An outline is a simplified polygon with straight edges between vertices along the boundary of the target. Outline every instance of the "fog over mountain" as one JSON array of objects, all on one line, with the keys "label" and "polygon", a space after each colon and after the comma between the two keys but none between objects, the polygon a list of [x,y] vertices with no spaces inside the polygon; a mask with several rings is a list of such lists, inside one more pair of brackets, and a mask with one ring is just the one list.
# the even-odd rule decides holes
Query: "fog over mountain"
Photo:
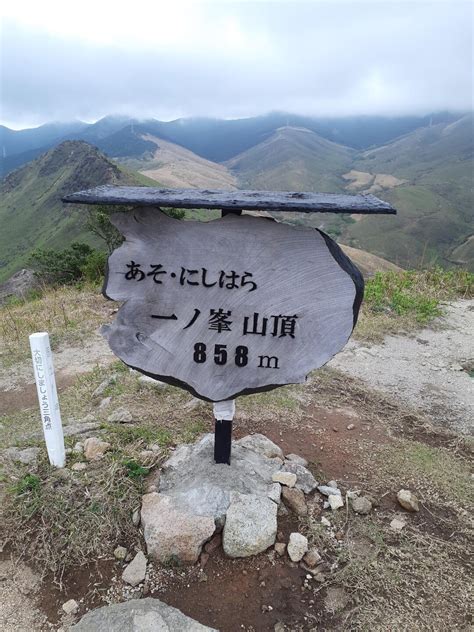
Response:
[{"label": "fog over mountain", "polygon": [[0,10],[3,21],[1,66],[2,122],[11,127],[26,127],[54,120],[96,120],[111,112],[165,120],[186,116],[245,117],[276,110],[316,116],[425,114],[439,110],[463,111],[472,109],[472,6],[470,2],[310,2],[199,3],[135,1],[132,6],[105,2],[57,3],[52,0],[36,3],[9,3]]}]

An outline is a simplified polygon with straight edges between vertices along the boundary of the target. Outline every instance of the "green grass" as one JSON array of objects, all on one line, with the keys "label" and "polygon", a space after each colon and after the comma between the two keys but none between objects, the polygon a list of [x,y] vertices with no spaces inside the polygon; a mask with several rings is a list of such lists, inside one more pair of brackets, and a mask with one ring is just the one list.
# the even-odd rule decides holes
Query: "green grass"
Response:
[{"label": "green grass", "polygon": [[443,302],[459,298],[471,298],[474,294],[474,273],[459,269],[447,270],[437,267],[427,270],[377,273],[374,278],[367,281],[362,312],[355,333],[359,339],[368,340],[380,339],[383,334],[410,331],[427,325],[443,313]]}]

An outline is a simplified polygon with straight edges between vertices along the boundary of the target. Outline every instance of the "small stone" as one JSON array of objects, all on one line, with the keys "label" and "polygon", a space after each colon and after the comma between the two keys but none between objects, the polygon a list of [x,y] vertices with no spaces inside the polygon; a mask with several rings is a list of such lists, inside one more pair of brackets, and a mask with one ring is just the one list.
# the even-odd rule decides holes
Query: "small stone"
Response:
[{"label": "small stone", "polygon": [[145,579],[146,572],[147,560],[143,552],[139,551],[134,558],[127,567],[123,570],[122,577],[123,581],[131,585],[132,586],[136,586]]},{"label": "small stone", "polygon": [[77,613],[79,609],[79,605],[76,600],[72,599],[70,599],[62,605],[62,608],[65,613],[69,615],[69,614],[73,614]]},{"label": "small stone", "polygon": [[304,458],[298,455],[294,454],[288,454],[285,458],[286,461],[289,461],[297,464],[302,466],[306,468],[308,464],[308,461]]},{"label": "small stone", "polygon": [[286,543],[281,542],[277,542],[276,544],[275,542],[274,548],[276,552],[280,557],[284,555],[286,550]]},{"label": "small stone", "polygon": [[277,514],[279,517],[286,516],[290,513],[289,512],[285,504],[283,503],[282,503],[278,506],[278,510]]},{"label": "small stone", "polygon": [[277,622],[274,626],[274,632],[285,632],[285,625],[281,622]]},{"label": "small stone", "polygon": [[106,390],[108,388],[116,382],[116,376],[114,375],[106,379],[102,382],[99,385],[94,391],[91,396],[94,398],[102,397],[102,396]]},{"label": "small stone", "polygon": [[86,460],[93,461],[101,459],[107,451],[111,449],[111,444],[100,439],[95,437],[91,437],[86,439],[84,443],[84,453]]},{"label": "small stone", "polygon": [[284,471],[278,471],[273,474],[272,477],[273,482],[281,484],[291,488],[294,487],[297,479],[297,477],[295,473]]},{"label": "small stone", "polygon": [[305,498],[304,493],[300,490],[295,488],[283,487],[282,490],[282,496],[285,503],[289,509],[299,516],[306,516],[308,513],[308,509]]},{"label": "small stone", "polygon": [[134,421],[132,415],[128,409],[121,407],[112,413],[107,419],[109,423],[130,423]]},{"label": "small stone", "polygon": [[166,388],[167,384],[165,383],[150,377],[146,375],[142,375],[138,378],[138,382],[142,385],[147,386],[151,386],[160,389]]},{"label": "small stone", "polygon": [[321,556],[316,548],[312,548],[304,555],[303,560],[308,567],[312,568],[316,566],[321,559]]},{"label": "small stone", "polygon": [[209,560],[209,553],[205,552],[202,552],[200,558],[200,564],[201,568],[204,568],[208,562]]},{"label": "small stone", "polygon": [[110,404],[112,399],[111,396],[109,396],[107,397],[102,399],[99,404],[99,410],[101,410],[109,406]]},{"label": "small stone", "polygon": [[353,430],[355,428],[355,424],[352,423],[347,426],[347,430]]},{"label": "small stone", "polygon": [[352,508],[354,512],[358,514],[365,515],[369,514],[372,509],[372,504],[370,500],[363,496],[359,497],[352,498]]},{"label": "small stone", "polygon": [[157,444],[152,444],[148,446],[148,449],[156,453],[161,453],[162,451],[162,447]]},{"label": "small stone", "polygon": [[133,512],[132,517],[132,521],[133,525],[138,527],[140,524],[141,519],[140,515],[140,511],[141,510],[137,509]]},{"label": "small stone", "polygon": [[75,462],[71,467],[72,470],[75,471],[83,471],[87,468],[87,464],[84,462]]},{"label": "small stone", "polygon": [[332,480],[327,483],[328,488],[329,487],[330,487],[338,489],[338,485],[337,482],[338,481]]},{"label": "small stone", "polygon": [[295,532],[290,534],[289,542],[287,548],[288,554],[290,558],[293,562],[298,562],[301,560],[308,550],[308,541],[306,537],[298,532]]},{"label": "small stone", "polygon": [[200,573],[200,574],[198,578],[198,581],[202,583],[202,582],[206,582],[208,581],[208,577],[206,573],[204,572]]},{"label": "small stone", "polygon": [[127,555],[127,550],[125,547],[121,546],[117,546],[114,551],[114,557],[119,560],[125,560],[125,559]]},{"label": "small stone", "polygon": [[321,524],[322,524],[327,527],[331,527],[331,524],[329,520],[324,516],[321,519]]},{"label": "small stone", "polygon": [[149,586],[148,582],[144,582],[142,590],[142,596],[146,597],[150,592],[150,584]]},{"label": "small stone", "polygon": [[318,485],[318,483],[310,471],[306,468],[296,463],[288,461],[284,463],[282,470],[294,473],[297,478],[295,485],[295,487],[301,490],[306,494],[311,493]]},{"label": "small stone", "polygon": [[341,495],[341,491],[336,487],[327,485],[321,485],[316,489],[322,494],[326,496],[333,495]]},{"label": "small stone", "polygon": [[419,502],[416,496],[409,490],[401,489],[397,495],[397,499],[400,505],[408,511],[417,512],[419,511]]},{"label": "small stone", "polygon": [[84,448],[84,444],[81,442],[76,442],[72,450],[73,453],[79,454],[83,454]]},{"label": "small stone", "polygon": [[347,498],[348,498],[352,500],[353,499],[359,496],[361,492],[359,491],[361,490],[349,490],[346,492]]},{"label": "small stone", "polygon": [[405,521],[395,518],[391,521],[390,525],[390,529],[397,531],[401,531],[406,525]]},{"label": "small stone", "polygon": [[344,506],[344,502],[341,495],[340,494],[336,495],[330,494],[328,497],[328,501],[330,506],[333,511]]}]

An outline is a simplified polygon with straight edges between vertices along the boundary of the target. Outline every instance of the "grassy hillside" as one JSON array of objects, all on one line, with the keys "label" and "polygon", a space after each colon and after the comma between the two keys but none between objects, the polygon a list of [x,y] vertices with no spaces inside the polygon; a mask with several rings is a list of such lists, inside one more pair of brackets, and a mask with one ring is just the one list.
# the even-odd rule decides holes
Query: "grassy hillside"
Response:
[{"label": "grassy hillside", "polygon": [[451,124],[442,124],[418,130],[397,140],[390,144],[364,153],[354,162],[354,168],[362,172],[390,174],[405,181],[392,189],[373,192],[393,204],[399,212],[397,217],[365,218],[345,230],[343,238],[348,244],[368,250],[406,267],[413,267],[437,263],[444,265],[457,261],[474,270],[474,259],[472,255],[473,211],[472,181],[473,175],[473,116],[469,115]]},{"label": "grassy hillside", "polygon": [[62,205],[61,197],[72,192],[102,184],[145,185],[153,182],[144,176],[131,173],[110,161],[95,148],[83,142],[73,141],[66,141],[35,160],[10,174],[1,182],[0,219],[0,282],[5,280],[17,270],[26,265],[30,253],[34,248],[45,247],[63,248],[76,239],[93,244],[93,238],[83,227],[85,216],[85,210]]},{"label": "grassy hillside", "polygon": [[147,176],[167,187],[176,188],[210,188],[231,190],[236,188],[236,179],[225,166],[205,159],[185,148],[160,138],[145,133],[141,138],[141,142],[152,146],[153,151],[148,152],[139,158],[128,158],[122,161],[126,166]]},{"label": "grassy hillside", "polygon": [[304,128],[282,127],[261,143],[225,163],[238,179],[240,188],[275,190],[311,190],[325,192],[334,192],[341,191],[345,184],[340,175],[350,168],[355,154],[354,150],[327,140]]}]

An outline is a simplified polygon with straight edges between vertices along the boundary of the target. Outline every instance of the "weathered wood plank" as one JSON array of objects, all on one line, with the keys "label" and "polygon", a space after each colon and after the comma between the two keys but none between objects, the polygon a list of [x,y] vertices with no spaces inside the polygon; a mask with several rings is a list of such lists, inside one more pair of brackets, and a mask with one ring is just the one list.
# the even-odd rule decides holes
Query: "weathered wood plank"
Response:
[{"label": "weathered wood plank", "polygon": [[260,217],[231,215],[208,222],[180,221],[169,217],[157,209],[141,207],[129,213],[116,213],[111,220],[127,240],[110,256],[104,292],[108,298],[123,302],[115,321],[103,331],[114,353],[130,366],[163,381],[181,386],[201,398],[213,401],[231,400],[238,395],[265,390],[286,384],[303,382],[311,370],[322,366],[346,344],[355,323],[363,291],[363,278],[332,239],[315,229],[291,226]]},{"label": "weathered wood plank", "polygon": [[106,185],[82,191],[65,196],[62,201],[70,203],[171,207],[187,209],[251,210],[262,210],[278,212],[301,212],[305,213],[322,212],[361,214],[395,214],[396,210],[389,204],[372,195],[355,195],[302,192],[256,191],[245,190],[231,191],[200,189],[165,189],[146,187],[133,187]]}]

